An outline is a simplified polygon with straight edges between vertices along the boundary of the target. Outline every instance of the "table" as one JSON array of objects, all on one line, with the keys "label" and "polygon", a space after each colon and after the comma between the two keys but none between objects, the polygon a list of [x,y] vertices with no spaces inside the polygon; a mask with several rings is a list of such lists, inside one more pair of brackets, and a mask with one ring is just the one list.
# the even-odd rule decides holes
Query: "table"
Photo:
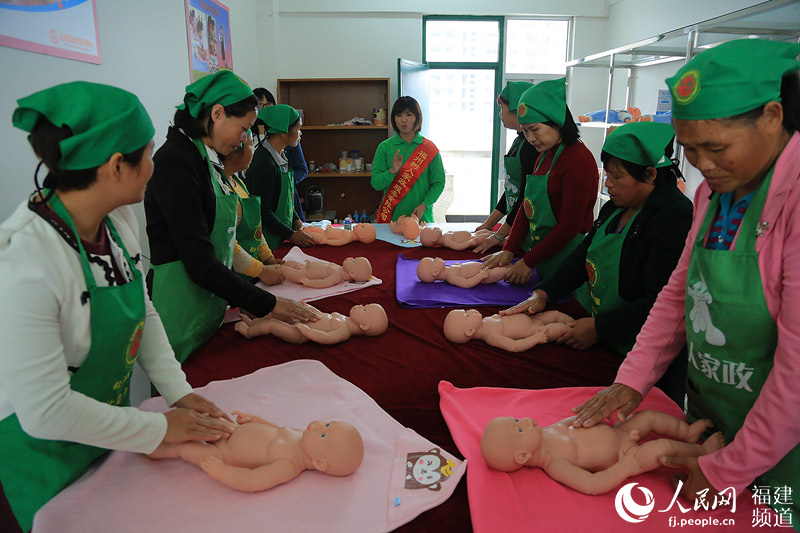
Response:
[{"label": "table", "polygon": [[[450,308],[412,309],[401,307],[395,299],[395,262],[399,252],[412,260],[434,255],[446,259],[476,259],[476,254],[440,248],[400,248],[382,241],[369,244],[354,243],[341,247],[319,246],[303,250],[310,255],[341,264],[346,257],[366,256],[370,259],[374,273],[384,284],[313,302],[321,311],[346,313],[355,304],[380,303],[386,311],[390,322],[388,331],[380,337],[358,336],[338,345],[326,346],[315,344],[293,345],[270,336],[248,340],[234,331],[232,324],[226,324],[201,350],[186,361],[184,368],[190,384],[197,388],[213,381],[246,375],[263,367],[298,359],[317,359],[340,376],[361,388],[395,419],[458,457],[462,457],[455,445],[439,410],[438,383],[444,379],[459,387],[545,388],[606,385],[612,382],[622,357],[611,350],[598,345],[582,352],[556,344],[541,345],[523,353],[504,352],[479,341],[458,345],[447,342],[442,334],[442,324]],[[446,523],[448,531],[472,531],[465,482],[461,481],[451,499],[422,515],[397,531],[437,531]],[[556,308],[575,317],[585,316],[585,312],[574,300]],[[497,312],[499,307],[479,308],[484,316]],[[290,249],[287,245],[276,249],[276,256],[281,257]]]}]

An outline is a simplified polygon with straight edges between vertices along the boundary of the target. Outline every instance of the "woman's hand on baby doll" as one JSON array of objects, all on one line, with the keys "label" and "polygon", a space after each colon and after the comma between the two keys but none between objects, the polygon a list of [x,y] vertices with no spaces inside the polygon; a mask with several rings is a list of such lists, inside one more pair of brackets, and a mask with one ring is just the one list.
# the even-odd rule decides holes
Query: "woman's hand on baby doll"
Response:
[{"label": "woman's hand on baby doll", "polygon": [[258,277],[260,281],[269,286],[276,285],[282,283],[285,277],[278,271],[278,265],[265,265]]},{"label": "woman's hand on baby doll", "polygon": [[281,297],[277,297],[275,306],[272,311],[266,316],[292,324],[296,322],[301,322],[316,321],[319,317],[319,311],[310,305]]},{"label": "woman's hand on baby doll", "polygon": [[499,314],[503,316],[525,313],[532,315],[536,314],[544,310],[546,306],[548,297],[545,291],[541,290],[534,291],[530,297],[516,305],[500,311]]},{"label": "woman's hand on baby doll", "polygon": [[232,422],[231,418],[222,410],[209,400],[195,393],[190,393],[177,400],[171,407],[190,409],[202,414],[206,414],[214,418],[222,418],[231,422]]},{"label": "woman's hand on baby doll", "polygon": [[680,495],[692,502],[703,490],[708,490],[708,493],[716,493],[717,489],[712,486],[699,467],[697,458],[693,457],[674,457],[662,456],[660,459],[661,464],[669,468],[674,469],[670,476],[673,487],[677,488],[679,481],[683,482],[680,492]]},{"label": "woman's hand on baby doll", "polygon": [[523,260],[519,260],[511,267],[505,275],[504,278],[508,283],[524,285],[530,281],[534,270],[526,264]]},{"label": "woman's hand on baby doll", "polygon": [[211,477],[216,480],[220,480],[221,477],[225,468],[225,464],[220,458],[212,456],[208,456],[200,465],[203,470]]},{"label": "woman's hand on baby doll", "polygon": [[570,347],[575,349],[584,350],[596,344],[599,340],[595,326],[595,319],[587,317],[576,320],[568,323],[570,329],[554,342],[561,344],[565,344]]},{"label": "woman's hand on baby doll", "polygon": [[626,420],[629,414],[637,408],[642,400],[642,395],[634,389],[620,383],[615,383],[600,391],[584,403],[571,410],[577,414],[573,427],[591,427],[607,418],[619,408],[618,417],[620,421]]}]

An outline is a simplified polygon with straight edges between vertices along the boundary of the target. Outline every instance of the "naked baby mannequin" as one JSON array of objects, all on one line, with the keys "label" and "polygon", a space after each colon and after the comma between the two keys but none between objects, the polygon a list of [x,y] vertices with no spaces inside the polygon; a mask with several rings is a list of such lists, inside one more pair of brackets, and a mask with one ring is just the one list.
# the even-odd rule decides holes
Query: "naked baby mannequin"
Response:
[{"label": "naked baby mannequin", "polygon": [[[713,433],[702,445],[697,443],[704,431],[713,425],[709,419],[698,420],[691,425],[673,416],[656,411],[644,410],[613,426],[600,424],[587,428],[573,426],[576,416],[570,417],[544,428],[530,418],[498,417],[489,422],[482,436],[480,445],[482,456],[490,468],[506,472],[513,472],[524,466],[540,467],[553,479],[584,494],[602,494],[614,489],[629,477],[656,469],[662,456],[697,457],[720,449],[725,443],[722,432]],[[638,445],[637,440],[651,432],[674,439],[661,438]]]},{"label": "naked baby mannequin", "polygon": [[415,240],[420,236],[421,226],[425,226],[425,222],[420,223],[420,222],[417,216],[412,214],[412,216],[400,215],[396,221],[390,221],[389,223],[391,231],[398,234],[402,233],[405,239],[410,240]]},{"label": "naked baby mannequin", "polygon": [[446,266],[444,259],[427,257],[420,260],[417,269],[417,275],[421,282],[431,283],[437,280],[443,280],[449,284],[463,288],[472,288],[479,284],[495,283],[501,281],[510,267],[505,266],[486,269],[482,268],[482,262],[470,261]]},{"label": "naked baby mannequin", "polygon": [[294,261],[287,261],[277,269],[285,279],[295,283],[314,288],[327,288],[346,281],[362,283],[370,280],[372,276],[372,266],[366,257],[346,258],[341,266],[323,261],[308,261],[301,263]]},{"label": "naked baby mannequin", "polygon": [[574,320],[566,314],[552,310],[531,316],[522,314],[503,316],[496,314],[485,318],[475,309],[466,310],[458,309],[449,312],[444,323],[444,336],[452,343],[465,343],[472,339],[481,339],[489,345],[511,352],[525,351],[537,345],[554,341],[569,330]]},{"label": "naked baby mannequin", "polygon": [[450,231],[443,234],[440,228],[426,227],[420,231],[420,241],[423,246],[430,247],[438,245],[455,250],[463,250],[477,246],[483,243],[489,236],[493,235],[492,230],[481,230],[476,232],[462,231]]},{"label": "naked baby mannequin", "polygon": [[305,470],[316,470],[334,476],[346,476],[351,474],[361,465],[364,450],[363,441],[358,430],[349,423],[312,421],[305,430],[279,426],[257,416],[234,411],[238,424],[228,438],[214,442],[161,443],[148,457],[152,459],[179,458],[201,467],[211,477],[236,490],[251,492],[262,491],[292,480]]},{"label": "naked baby mannequin", "polygon": [[306,227],[305,230],[311,234],[317,244],[324,244],[332,246],[342,246],[350,243],[356,241],[368,244],[376,241],[376,229],[371,223],[360,223],[353,226],[353,230],[349,230],[342,228],[336,228],[329,226],[324,229],[313,226]]},{"label": "naked baby mannequin", "polygon": [[318,320],[307,324],[303,323],[289,324],[280,320],[266,317],[251,319],[245,315],[241,315],[242,320],[235,325],[236,331],[249,339],[263,335],[272,334],[290,343],[297,344],[313,341],[322,344],[333,344],[345,341],[354,335],[377,336],[383,334],[388,327],[388,318],[384,309],[380,304],[375,303],[364,305],[358,305],[351,307],[349,317],[338,313],[320,313]]}]

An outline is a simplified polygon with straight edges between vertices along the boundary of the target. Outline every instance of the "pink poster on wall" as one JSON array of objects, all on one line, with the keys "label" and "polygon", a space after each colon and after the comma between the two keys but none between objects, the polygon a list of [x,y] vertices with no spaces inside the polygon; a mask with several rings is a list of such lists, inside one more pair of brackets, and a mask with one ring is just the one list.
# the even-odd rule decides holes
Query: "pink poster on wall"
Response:
[{"label": "pink poster on wall", "polygon": [[187,21],[187,32],[189,47],[190,73],[192,82],[202,77],[220,70],[233,70],[229,9],[218,0],[185,0]]},{"label": "pink poster on wall", "polygon": [[0,0],[0,45],[76,60],[98,64],[102,63],[95,0]]}]

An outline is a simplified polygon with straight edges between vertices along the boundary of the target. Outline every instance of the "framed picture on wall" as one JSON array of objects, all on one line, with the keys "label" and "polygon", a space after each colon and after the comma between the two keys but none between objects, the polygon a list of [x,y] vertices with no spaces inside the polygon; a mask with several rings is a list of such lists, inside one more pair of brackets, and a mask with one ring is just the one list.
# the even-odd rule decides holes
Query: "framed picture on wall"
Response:
[{"label": "framed picture on wall", "polygon": [[225,5],[216,0],[185,0],[187,24],[187,34],[189,50],[190,78],[192,82],[202,77],[220,70],[233,70],[229,9]]},{"label": "framed picture on wall", "polygon": [[0,45],[50,55],[97,64],[102,63],[95,0],[0,0]]}]

